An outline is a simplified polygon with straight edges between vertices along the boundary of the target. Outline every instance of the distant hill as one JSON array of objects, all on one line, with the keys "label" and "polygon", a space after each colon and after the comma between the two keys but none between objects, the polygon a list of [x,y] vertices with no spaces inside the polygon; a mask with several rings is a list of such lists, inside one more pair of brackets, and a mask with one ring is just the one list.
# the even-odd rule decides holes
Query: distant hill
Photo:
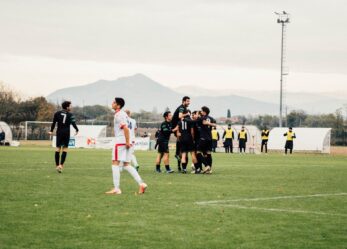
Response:
[{"label": "distant hill", "polygon": [[[327,113],[331,113],[336,111],[336,109],[340,108],[347,104],[347,92],[336,92],[318,93],[296,92],[285,92],[285,102],[289,109],[289,111],[295,109],[300,109],[312,114]],[[189,86],[181,86],[172,89],[175,91],[181,93],[183,93],[187,91],[191,93],[192,96],[196,96],[207,95],[216,97],[220,96],[229,95],[234,95],[241,96],[249,98],[274,104],[279,104],[279,91],[254,91],[250,90],[228,89],[218,89],[214,90],[206,89],[187,85]]]},{"label": "distant hill", "polygon": [[[75,106],[92,105],[98,104],[103,105],[110,105],[115,96],[121,96],[125,98],[126,102],[126,107],[133,111],[137,111],[141,110],[151,111],[155,109],[162,113],[168,107],[173,111],[179,105],[184,94],[179,93],[141,74],[137,74],[129,77],[123,77],[113,81],[103,80],[81,86],[66,88],[58,90],[47,96],[48,100],[54,103],[60,102],[63,100],[71,100]],[[194,110],[204,105],[210,107],[212,116],[221,117],[226,115],[227,109],[231,109],[232,115],[265,114],[277,114],[278,108],[276,104],[245,97],[230,94],[225,96],[202,96],[192,97],[192,104],[190,109]],[[186,90],[186,94],[191,95],[192,92]]]}]

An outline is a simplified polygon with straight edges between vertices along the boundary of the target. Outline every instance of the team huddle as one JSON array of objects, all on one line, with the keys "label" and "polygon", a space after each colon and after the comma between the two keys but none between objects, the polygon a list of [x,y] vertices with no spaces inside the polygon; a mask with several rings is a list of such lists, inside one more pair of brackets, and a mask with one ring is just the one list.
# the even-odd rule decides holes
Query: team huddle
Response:
[{"label": "team huddle", "polygon": [[[173,173],[169,160],[169,146],[170,138],[173,133],[176,138],[176,151],[175,156],[178,163],[178,171],[184,174],[187,174],[188,156],[190,154],[192,162],[192,174],[212,174],[212,151],[215,151],[216,143],[216,120],[210,116],[210,109],[206,106],[201,107],[201,109],[191,112],[188,108],[190,104],[190,98],[186,95],[182,100],[182,104],[177,108],[173,114],[167,110],[163,115],[164,120],[161,124],[157,134],[157,143],[155,147],[158,149],[155,171],[161,174],[161,162],[164,162],[166,173]],[[115,195],[121,194],[120,183],[121,172],[123,169],[129,173],[137,183],[139,187],[139,194],[145,193],[147,185],[142,179],[138,172],[138,164],[134,154],[135,140],[136,121],[131,118],[130,111],[123,109],[125,102],[123,98],[115,98],[112,104],[112,108],[115,112],[114,119],[114,129],[115,143],[112,150],[112,167],[113,189],[104,193]],[[56,124],[57,124],[56,150],[55,155],[56,169],[58,173],[62,173],[67,155],[70,137],[70,124],[74,127],[77,136],[78,130],[74,117],[71,111],[71,102],[66,101],[62,103],[62,110],[55,113],[49,134],[52,135]],[[234,135],[230,125],[223,135],[226,152],[232,152],[232,140]],[[283,135],[287,137],[285,148],[285,154],[289,149],[292,154],[293,144],[293,140],[296,136],[291,127],[288,132]],[[240,152],[245,149],[247,138],[247,134],[243,126],[241,131],[238,135],[240,146]],[[267,153],[267,144],[269,132],[267,129],[262,131],[262,151],[264,146]]]},{"label": "team huddle", "polygon": [[[173,173],[174,171],[170,168],[169,159],[169,143],[171,134],[173,133],[177,139],[176,146],[176,152],[175,156],[178,161],[178,171],[187,174],[188,154],[191,155],[193,165],[193,169],[192,173],[197,174],[203,173],[210,174],[212,173],[212,132],[211,134],[212,127],[216,127],[216,120],[209,116],[210,112],[209,107],[203,106],[200,111],[191,112],[188,108],[190,104],[190,98],[186,95],[182,100],[182,104],[176,109],[173,115],[170,111],[166,111],[163,115],[164,121],[161,125],[157,135],[157,139],[158,155],[156,161],[156,172],[160,173],[161,169],[160,165],[162,160],[164,161],[165,169],[167,173]],[[205,167],[203,170],[203,164]]]}]

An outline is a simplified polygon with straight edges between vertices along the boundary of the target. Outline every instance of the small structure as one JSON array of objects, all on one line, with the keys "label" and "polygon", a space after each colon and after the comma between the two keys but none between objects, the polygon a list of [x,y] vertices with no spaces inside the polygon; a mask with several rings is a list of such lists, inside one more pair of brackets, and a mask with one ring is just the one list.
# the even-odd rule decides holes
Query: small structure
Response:
[{"label": "small structure", "polygon": [[4,141],[0,141],[2,144],[0,145],[11,145],[13,141],[13,137],[11,128],[9,126],[6,122],[0,121],[0,129],[1,137],[5,137],[4,138],[0,139]]}]

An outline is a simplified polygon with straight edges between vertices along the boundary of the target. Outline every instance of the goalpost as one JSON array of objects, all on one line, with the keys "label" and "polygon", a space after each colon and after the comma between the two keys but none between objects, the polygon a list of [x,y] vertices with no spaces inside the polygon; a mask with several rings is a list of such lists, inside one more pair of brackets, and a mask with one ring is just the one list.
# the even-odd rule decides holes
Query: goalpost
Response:
[{"label": "goalpost", "polygon": [[52,122],[50,121],[25,121],[24,124],[24,139],[27,140],[28,140],[29,137],[29,140],[50,140],[50,137],[48,133],[50,130],[50,129]]}]

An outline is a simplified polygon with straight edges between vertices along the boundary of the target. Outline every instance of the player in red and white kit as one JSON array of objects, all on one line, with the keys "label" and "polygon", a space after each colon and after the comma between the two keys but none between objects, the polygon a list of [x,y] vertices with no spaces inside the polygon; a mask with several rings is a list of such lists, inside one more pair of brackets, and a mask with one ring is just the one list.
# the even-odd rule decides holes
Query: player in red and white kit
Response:
[{"label": "player in red and white kit", "polygon": [[138,173],[135,168],[132,167],[128,164],[131,160],[132,151],[131,148],[132,144],[130,140],[129,121],[127,115],[122,109],[125,104],[124,98],[115,98],[112,104],[112,109],[116,110],[115,111],[114,120],[115,144],[112,152],[112,169],[114,188],[105,193],[108,194],[121,194],[120,183],[120,168],[122,164],[124,169],[124,170],[128,171],[131,176],[135,179],[139,186],[139,194],[143,194],[146,190],[147,186],[143,181]]}]

